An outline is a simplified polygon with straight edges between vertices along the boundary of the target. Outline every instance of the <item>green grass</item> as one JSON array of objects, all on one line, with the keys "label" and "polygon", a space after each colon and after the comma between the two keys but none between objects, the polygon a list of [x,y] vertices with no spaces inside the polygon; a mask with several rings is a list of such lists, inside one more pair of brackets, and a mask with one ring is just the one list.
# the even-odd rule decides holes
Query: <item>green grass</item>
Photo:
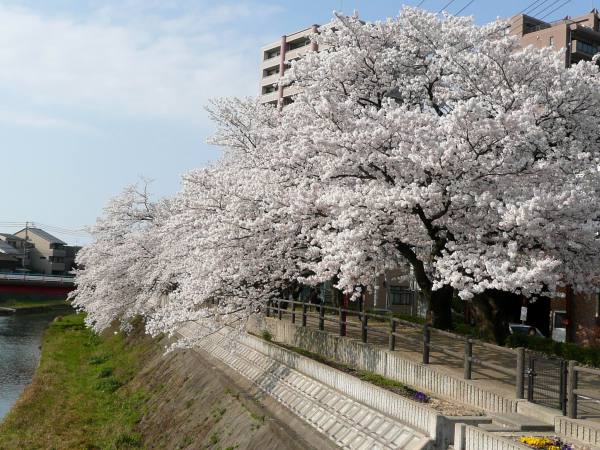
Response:
[{"label": "green grass", "polygon": [[11,299],[0,301],[0,307],[5,307],[17,309],[22,309],[43,307],[62,306],[67,306],[68,304],[67,299],[61,298],[63,299],[37,299],[33,300],[25,299]]},{"label": "green grass", "polygon": [[142,448],[141,436],[134,430],[142,415],[146,396],[144,392],[131,393],[121,387],[134,377],[138,369],[144,346],[127,346],[123,335],[118,333],[100,337],[84,326],[83,315],[70,315],[58,319],[50,325],[45,335],[40,365],[32,382],[13,409],[0,425],[0,449],[120,449]]},{"label": "green grass", "polygon": [[294,352],[323,364],[330,366],[354,376],[364,381],[412,399],[418,391],[400,382],[385,377],[375,373],[354,368],[346,364],[341,363],[313,352],[297,347],[275,342],[275,344]]}]

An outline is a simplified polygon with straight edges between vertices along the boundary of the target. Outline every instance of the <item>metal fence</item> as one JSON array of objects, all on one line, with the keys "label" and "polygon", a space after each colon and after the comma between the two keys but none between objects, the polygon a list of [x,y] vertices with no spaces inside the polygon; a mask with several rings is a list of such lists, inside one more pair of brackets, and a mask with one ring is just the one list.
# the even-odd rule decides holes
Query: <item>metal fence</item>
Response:
[{"label": "metal fence", "polygon": [[528,364],[525,375],[527,382],[527,399],[531,402],[552,408],[561,410],[563,414],[566,414],[567,402],[566,392],[567,380],[567,365],[566,361],[559,358],[552,358],[536,354],[529,353]]},{"label": "metal fence", "polygon": [[[422,356],[422,364],[430,364],[432,350],[462,361],[464,379],[472,379],[475,367],[489,369],[512,379],[515,386],[517,398],[524,398],[525,349],[509,349],[438,329],[434,330],[436,336],[446,336],[454,342],[462,342],[463,351],[450,350],[447,345],[432,339],[432,327],[427,324],[421,325],[389,315],[380,314],[323,304],[318,304],[282,299],[267,305],[266,316],[275,316],[280,320],[289,318],[293,324],[299,322],[304,327],[314,327],[324,331],[327,324],[333,324],[339,336],[346,336],[350,330],[359,333],[361,341],[365,343],[376,337],[379,341],[387,341],[387,346],[390,351],[395,351],[400,344],[413,350],[418,347]],[[474,343],[481,347],[491,349],[501,353],[512,361],[511,365],[493,363],[485,359],[485,355],[474,355]],[[410,337],[406,332],[407,328],[413,330]],[[398,332],[402,326],[405,332]]]},{"label": "metal fence", "polygon": [[[379,344],[387,344],[388,350],[402,349],[421,352],[423,364],[430,364],[432,351],[452,358],[462,365],[464,379],[472,379],[475,370],[486,369],[486,374],[500,375],[515,388],[516,399],[527,399],[532,402],[560,410],[569,417],[576,418],[583,412],[590,416],[590,410],[600,418],[600,369],[578,366],[576,362],[553,358],[520,348],[510,349],[434,328],[427,324],[422,325],[395,317],[390,314],[375,313],[339,306],[281,299],[267,304],[266,315],[297,323],[304,327],[311,327],[334,332],[340,336],[352,334],[364,343],[375,341]],[[578,408],[578,401],[587,403],[586,408]],[[585,375],[584,387],[581,382],[581,375]],[[454,350],[449,348],[448,342],[452,342]],[[463,351],[455,351],[458,346]]]},{"label": "metal fence", "polygon": [[[577,419],[581,411],[580,402],[585,401],[589,405],[585,409],[587,414],[596,417],[600,417],[600,389],[594,389],[594,385],[600,384],[600,369],[578,366],[575,361],[569,361],[568,365],[567,386],[567,417]],[[590,379],[588,383],[588,388],[581,386],[582,376],[586,376]]]}]

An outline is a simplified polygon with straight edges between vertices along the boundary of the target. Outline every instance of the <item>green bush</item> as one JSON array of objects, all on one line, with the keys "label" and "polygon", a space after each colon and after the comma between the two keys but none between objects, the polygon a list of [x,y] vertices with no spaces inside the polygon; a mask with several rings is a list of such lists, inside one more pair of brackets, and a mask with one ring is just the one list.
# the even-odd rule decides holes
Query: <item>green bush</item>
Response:
[{"label": "green bush", "polygon": [[110,393],[114,392],[118,389],[123,385],[120,381],[113,377],[106,377],[108,378],[103,378],[98,381],[96,385],[97,389],[101,391]]},{"label": "green bush", "polygon": [[481,328],[476,326],[472,326],[465,323],[456,323],[454,326],[453,331],[458,334],[489,342],[494,342],[494,336],[490,330],[485,330]]},{"label": "green bush", "polygon": [[114,369],[111,367],[103,367],[100,371],[98,375],[99,378],[105,378],[109,377],[113,375]]},{"label": "green bush", "polygon": [[507,346],[512,347],[522,347],[547,354],[557,356],[567,360],[574,360],[584,364],[593,366],[600,367],[600,347],[585,347],[571,343],[564,343],[556,342],[552,340],[535,336],[530,336],[522,334],[511,334],[507,340]]},{"label": "green bush", "polygon": [[270,331],[266,329],[262,331],[261,336],[265,341],[271,342],[273,338],[273,337]]}]

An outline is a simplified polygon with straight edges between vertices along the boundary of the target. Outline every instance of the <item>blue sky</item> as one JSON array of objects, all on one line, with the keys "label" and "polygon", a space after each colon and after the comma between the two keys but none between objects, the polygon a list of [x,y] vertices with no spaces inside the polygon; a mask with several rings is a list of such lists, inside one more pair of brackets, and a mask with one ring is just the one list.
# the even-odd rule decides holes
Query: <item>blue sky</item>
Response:
[{"label": "blue sky", "polygon": [[[14,231],[3,223],[29,220],[70,229],[80,229],[94,222],[108,198],[143,176],[154,180],[152,190],[158,196],[172,195],[179,189],[179,176],[187,170],[204,165],[218,157],[218,150],[204,143],[212,128],[203,107],[211,97],[256,95],[258,87],[259,48],[286,33],[328,21],[333,10],[350,13],[355,9],[368,21],[396,15],[403,4],[416,5],[420,0],[401,2],[382,0],[229,1],[183,0],[38,0],[20,1],[0,0],[0,163],[3,198],[0,219],[0,231]],[[506,0],[502,1],[474,0],[463,12],[481,23],[516,13],[534,1]],[[547,20],[588,12],[595,2],[588,0],[573,0],[548,16]],[[450,0],[425,0],[422,7],[437,12]],[[468,4],[470,0],[455,0],[446,9],[454,14]],[[86,242],[79,235],[55,233],[70,242]],[[545,15],[566,1],[547,0],[545,7],[554,3],[539,16]]]}]

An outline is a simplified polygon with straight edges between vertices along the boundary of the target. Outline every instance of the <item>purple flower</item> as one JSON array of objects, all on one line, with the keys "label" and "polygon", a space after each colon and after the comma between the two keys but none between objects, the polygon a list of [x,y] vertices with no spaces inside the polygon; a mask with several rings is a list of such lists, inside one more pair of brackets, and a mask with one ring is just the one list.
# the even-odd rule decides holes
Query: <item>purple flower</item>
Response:
[{"label": "purple flower", "polygon": [[415,392],[413,397],[416,401],[420,402],[425,403],[429,401],[429,397],[425,394],[417,391],[418,392]]}]

